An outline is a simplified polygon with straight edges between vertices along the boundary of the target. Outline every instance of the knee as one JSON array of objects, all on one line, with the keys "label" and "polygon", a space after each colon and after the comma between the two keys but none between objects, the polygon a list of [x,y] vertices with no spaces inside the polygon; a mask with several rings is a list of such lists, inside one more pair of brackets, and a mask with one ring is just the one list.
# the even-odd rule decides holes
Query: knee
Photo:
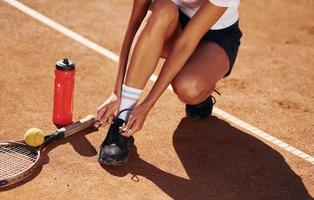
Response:
[{"label": "knee", "polygon": [[162,27],[167,27],[172,23],[178,19],[178,9],[176,5],[172,2],[168,0],[155,0],[152,5],[150,9],[151,15],[149,20],[148,21],[147,28],[156,28],[160,29]]},{"label": "knee", "polygon": [[175,80],[172,85],[173,87],[173,89],[176,94],[181,101],[187,104],[191,104],[192,105],[200,103],[201,100],[200,99],[202,93],[201,88],[199,88],[197,83],[193,81],[185,81]]},{"label": "knee", "polygon": [[185,79],[187,80],[179,79],[175,79],[172,84],[173,89],[176,94],[181,101],[187,104],[194,105],[199,103],[205,99],[211,92],[205,87],[204,88],[204,84],[200,83],[200,81],[192,78],[193,79]]}]

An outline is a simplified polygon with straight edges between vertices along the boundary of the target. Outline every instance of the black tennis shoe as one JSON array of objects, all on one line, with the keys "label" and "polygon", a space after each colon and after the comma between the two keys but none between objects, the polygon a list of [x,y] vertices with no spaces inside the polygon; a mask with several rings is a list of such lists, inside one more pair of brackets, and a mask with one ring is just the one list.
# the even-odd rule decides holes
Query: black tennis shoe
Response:
[{"label": "black tennis shoe", "polygon": [[[128,149],[130,145],[134,143],[134,140],[133,136],[130,137],[126,137],[120,134],[120,128],[125,122],[124,120],[117,117],[118,118],[115,118],[110,126],[106,136],[99,149],[98,162],[102,164],[111,165],[121,165],[127,162],[128,158]],[[122,112],[126,110],[122,110],[118,115]]]},{"label": "black tennis shoe", "polygon": [[[194,105],[192,105],[186,104],[185,110],[186,114],[187,117],[193,119],[203,119],[208,117],[211,115],[212,115],[213,106],[216,102],[216,101],[215,97],[211,95],[212,96],[210,96],[202,102],[198,104]],[[219,95],[221,95],[217,90],[213,90]]]}]

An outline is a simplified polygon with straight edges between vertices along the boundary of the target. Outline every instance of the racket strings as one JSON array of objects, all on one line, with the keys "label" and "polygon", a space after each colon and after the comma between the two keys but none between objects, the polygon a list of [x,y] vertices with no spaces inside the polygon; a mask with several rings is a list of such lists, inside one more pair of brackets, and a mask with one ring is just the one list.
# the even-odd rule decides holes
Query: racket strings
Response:
[{"label": "racket strings", "polygon": [[21,174],[22,173],[31,167],[34,163],[33,161],[22,160],[22,162],[17,160],[15,156],[13,160],[11,156],[5,156],[4,159],[1,159],[1,163],[0,177],[3,178],[7,178],[13,176],[17,174]]},{"label": "racket strings", "polygon": [[1,145],[0,148],[0,179],[4,179],[16,176],[16,175],[21,174],[29,169],[36,163],[38,156],[37,152],[30,149],[21,145],[13,145],[7,144],[9,145]]},{"label": "racket strings", "polygon": [[11,146],[1,147],[0,148],[0,153],[13,153],[10,155],[15,156],[16,156],[16,153],[21,153],[18,155],[20,155],[19,159],[23,159],[24,158],[28,160],[34,155],[34,153],[28,149],[23,147],[24,146],[19,146],[9,145]]}]

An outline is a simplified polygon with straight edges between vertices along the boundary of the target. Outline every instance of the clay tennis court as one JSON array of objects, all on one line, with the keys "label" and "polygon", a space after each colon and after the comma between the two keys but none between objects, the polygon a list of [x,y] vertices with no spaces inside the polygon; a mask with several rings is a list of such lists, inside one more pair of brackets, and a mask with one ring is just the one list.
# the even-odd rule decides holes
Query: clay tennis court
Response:
[{"label": "clay tennis court", "polygon": [[[240,7],[240,20],[243,36],[238,58],[231,76],[220,82],[217,88],[222,95],[216,95],[217,107],[274,137],[279,140],[270,140],[240,127],[237,121],[227,119],[218,114],[205,120],[193,121],[185,118],[184,106],[169,89],[164,93],[148,116],[143,130],[135,135],[135,146],[130,149],[129,163],[121,167],[103,167],[97,161],[97,151],[108,127],[104,127],[97,131],[87,131],[51,145],[44,153],[43,166],[36,171],[35,175],[23,182],[0,192],[0,199],[180,199],[293,199],[300,200],[313,199],[314,193],[314,118],[314,56],[314,0],[258,1],[242,0]],[[55,130],[52,119],[54,69],[56,61],[66,57],[73,59],[77,65],[74,102],[74,118],[78,119],[88,114],[96,114],[96,109],[111,92],[118,64],[114,55],[106,56],[74,40],[16,8],[5,1],[0,1],[0,116],[0,140],[21,139],[28,128],[37,127],[48,133]],[[132,1],[120,0],[93,1],[23,0],[21,3],[115,54],[119,53],[132,5]],[[273,141],[281,141],[298,150],[290,152]],[[144,95],[148,92],[154,81],[150,81]]]}]

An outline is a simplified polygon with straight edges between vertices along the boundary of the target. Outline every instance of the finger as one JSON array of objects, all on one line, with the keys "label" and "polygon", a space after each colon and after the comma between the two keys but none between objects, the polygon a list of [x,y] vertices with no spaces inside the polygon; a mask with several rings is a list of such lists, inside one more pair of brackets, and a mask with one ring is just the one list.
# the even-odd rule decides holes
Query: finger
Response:
[{"label": "finger", "polygon": [[99,121],[102,125],[106,123],[106,120],[104,120],[103,115],[99,120]]},{"label": "finger", "polygon": [[107,107],[103,107],[103,108],[97,110],[97,120],[99,120],[100,121],[107,110]]},{"label": "finger", "polygon": [[125,133],[124,135],[127,137],[133,136],[132,135],[140,130],[138,123],[135,121],[132,127],[126,132]]},{"label": "finger", "polygon": [[105,127],[106,126],[110,123],[107,121],[100,121],[101,126]]},{"label": "finger", "polygon": [[130,137],[131,136],[130,131],[133,129],[128,129],[128,131],[121,132],[121,136],[122,135],[126,137]]},{"label": "finger", "polygon": [[97,129],[101,128],[102,125],[100,121],[99,120],[95,120],[92,125]]},{"label": "finger", "polygon": [[132,115],[130,115],[128,119],[128,121],[126,125],[126,133],[132,126],[132,125],[134,122],[136,118]]},{"label": "finger", "polygon": [[134,120],[130,126],[128,126],[126,132],[125,131],[123,135],[127,137],[129,137],[139,130],[139,124],[137,120]]},{"label": "finger", "polygon": [[119,111],[117,108],[114,112],[114,116],[117,116]]},{"label": "finger", "polygon": [[112,115],[110,115],[108,119],[108,123],[111,124],[113,122],[114,116]]},{"label": "finger", "polygon": [[105,117],[104,116],[99,120],[101,121],[99,121],[101,125],[105,126],[109,124],[109,123]]},{"label": "finger", "polygon": [[106,113],[104,113],[103,118],[102,116],[103,121],[109,123],[109,120],[110,116],[113,116],[113,112],[111,110],[107,109]]},{"label": "finger", "polygon": [[120,134],[126,131],[126,123],[123,123],[122,126],[119,127],[119,132]]}]

